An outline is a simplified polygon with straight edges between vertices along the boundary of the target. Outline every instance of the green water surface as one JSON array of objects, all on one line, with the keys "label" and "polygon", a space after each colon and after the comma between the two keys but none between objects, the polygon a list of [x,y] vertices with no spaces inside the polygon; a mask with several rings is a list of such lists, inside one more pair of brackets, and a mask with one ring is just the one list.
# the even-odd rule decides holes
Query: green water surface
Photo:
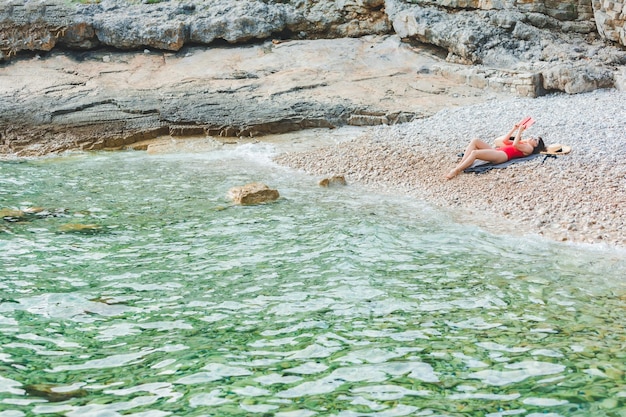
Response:
[{"label": "green water surface", "polygon": [[[306,416],[626,416],[626,255],[618,250],[559,244],[529,237],[495,236],[475,226],[456,224],[449,215],[413,199],[372,194],[356,186],[328,189],[318,187],[315,179],[268,163],[269,151],[261,145],[197,155],[150,156],[140,152],[80,154],[37,160],[0,163],[0,208],[21,209],[40,207],[43,211],[0,221],[0,417],[43,416],[272,416],[287,417]],[[277,203],[250,207],[231,206],[225,196],[230,187],[261,180],[282,193]]]}]

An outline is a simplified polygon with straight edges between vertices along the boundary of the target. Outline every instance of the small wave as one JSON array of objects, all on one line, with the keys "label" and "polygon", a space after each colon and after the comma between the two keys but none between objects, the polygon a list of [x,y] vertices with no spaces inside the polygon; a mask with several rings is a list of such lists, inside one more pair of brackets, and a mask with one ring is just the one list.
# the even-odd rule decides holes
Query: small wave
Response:
[{"label": "small wave", "polygon": [[258,142],[260,143],[249,143],[234,145],[222,145],[210,148],[199,146],[195,146],[173,147],[165,152],[154,155],[151,157],[165,160],[206,161],[221,161],[225,162],[235,160],[249,161],[261,165],[274,165],[272,159],[277,153],[275,146],[271,144]]}]

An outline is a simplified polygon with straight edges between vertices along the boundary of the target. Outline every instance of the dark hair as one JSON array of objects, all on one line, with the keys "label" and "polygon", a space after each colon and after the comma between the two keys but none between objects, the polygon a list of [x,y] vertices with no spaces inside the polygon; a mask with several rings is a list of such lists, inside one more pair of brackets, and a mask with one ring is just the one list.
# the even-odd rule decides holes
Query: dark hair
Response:
[{"label": "dark hair", "polygon": [[545,151],[547,149],[542,137],[538,136],[537,139],[538,144],[537,145],[533,150],[532,154],[537,154],[537,153]]}]

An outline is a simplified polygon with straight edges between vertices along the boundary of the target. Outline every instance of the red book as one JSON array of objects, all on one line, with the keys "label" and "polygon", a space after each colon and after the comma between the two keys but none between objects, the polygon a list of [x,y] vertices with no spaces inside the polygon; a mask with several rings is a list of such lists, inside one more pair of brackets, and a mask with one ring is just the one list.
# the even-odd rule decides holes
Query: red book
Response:
[{"label": "red book", "polygon": [[524,126],[525,129],[527,129],[533,125],[535,121],[532,117],[527,117],[519,124],[523,126]]}]

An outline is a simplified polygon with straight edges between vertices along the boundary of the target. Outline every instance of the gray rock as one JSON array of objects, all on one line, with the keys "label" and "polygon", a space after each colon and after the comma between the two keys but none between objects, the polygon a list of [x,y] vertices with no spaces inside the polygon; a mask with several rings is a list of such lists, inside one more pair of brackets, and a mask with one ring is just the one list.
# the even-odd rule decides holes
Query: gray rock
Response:
[{"label": "gray rock", "polygon": [[626,51],[587,37],[591,27],[589,23],[565,21],[576,16],[568,14],[567,7],[556,5],[550,14],[537,13],[542,8],[530,8],[528,13],[522,12],[523,8],[510,10],[501,4],[502,10],[478,11],[458,11],[454,13],[421,5],[427,1],[418,1],[416,5],[409,6],[400,0],[387,0],[388,10],[395,30],[400,37],[438,46],[449,52],[448,61],[476,65],[517,72],[524,78],[529,71],[544,77],[544,83],[531,88],[535,95],[546,91],[563,91],[569,93],[585,92],[594,89],[614,86],[620,69],[626,62]]},{"label": "gray rock", "polygon": [[[448,61],[467,64],[478,64],[515,71],[519,65],[534,64],[538,72],[546,69],[552,61],[560,65],[578,59],[584,54],[605,70],[614,65],[625,65],[626,52],[585,38],[592,32],[613,42],[624,44],[623,2],[598,2],[571,0],[562,2],[530,1],[521,3],[506,1],[448,0],[444,2],[429,0],[383,0],[315,1],[311,0],[271,2],[256,0],[242,2],[230,0],[207,0],[168,1],[155,4],[129,2],[125,0],[107,0],[86,4],[69,3],[61,0],[23,2],[12,0],[0,5],[0,59],[7,59],[22,51],[49,51],[58,44],[67,48],[88,49],[103,45],[125,50],[147,48],[178,51],[186,44],[210,44],[221,39],[234,44],[277,37],[300,38],[356,37],[371,34],[384,34],[394,30],[403,38],[434,45],[448,51]],[[586,51],[571,53],[573,45],[579,45]],[[593,55],[590,50],[603,49],[603,53]]]},{"label": "gray rock", "polygon": [[274,33],[280,32],[286,29],[288,25],[300,21],[303,17],[294,13],[292,8],[285,4],[270,4],[259,2],[231,2],[229,7],[205,8],[204,18],[192,20],[188,22],[189,41],[194,43],[209,44],[218,39],[225,40],[231,43],[240,43],[255,39],[266,39]]},{"label": "gray rock", "polygon": [[601,88],[606,88],[613,87],[615,83],[614,73],[608,69],[589,64],[576,66],[564,64],[552,67],[542,72],[543,78],[543,88],[548,91],[555,90],[564,91],[570,94],[589,92]]},{"label": "gray rock", "polygon": [[165,50],[177,51],[187,42],[186,33],[186,27],[183,22],[176,20],[169,21],[157,16],[138,19],[132,14],[122,14],[113,16],[95,17],[93,24],[93,29],[98,40],[102,44],[111,46],[121,49],[134,49],[146,47],[150,47]]},{"label": "gray rock", "polygon": [[626,45],[626,13],[624,12],[626,9],[626,2],[622,1],[594,1],[594,15],[599,34],[604,38],[622,45]]}]

